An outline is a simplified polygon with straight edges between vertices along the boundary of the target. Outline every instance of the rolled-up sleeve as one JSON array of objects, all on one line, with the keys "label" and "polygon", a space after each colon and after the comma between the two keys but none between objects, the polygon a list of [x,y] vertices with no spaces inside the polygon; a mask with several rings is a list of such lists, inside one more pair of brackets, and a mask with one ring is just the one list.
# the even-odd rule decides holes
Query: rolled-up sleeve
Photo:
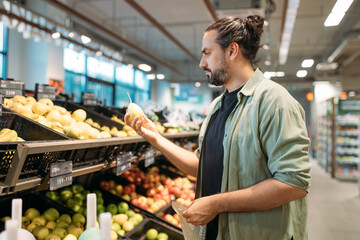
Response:
[{"label": "rolled-up sleeve", "polygon": [[289,105],[291,106],[279,107],[260,125],[260,138],[266,155],[268,159],[267,165],[274,179],[276,179],[286,184],[309,191],[310,185],[310,175],[311,161],[308,150],[309,150],[310,141],[308,137],[304,118],[305,116],[303,109],[299,106],[294,109],[293,105]]}]

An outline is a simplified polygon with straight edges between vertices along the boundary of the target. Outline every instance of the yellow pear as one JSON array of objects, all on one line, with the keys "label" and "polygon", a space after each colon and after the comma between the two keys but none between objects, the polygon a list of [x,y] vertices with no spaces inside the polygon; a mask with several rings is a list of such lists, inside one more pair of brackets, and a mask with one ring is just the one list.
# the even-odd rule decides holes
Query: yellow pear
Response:
[{"label": "yellow pear", "polygon": [[39,102],[43,103],[49,106],[50,107],[54,106],[54,105],[51,99],[47,98],[43,98],[38,101]]},{"label": "yellow pear", "polygon": [[36,102],[38,103],[34,103],[32,107],[32,111],[35,113],[43,116],[50,111],[51,108],[47,105],[41,102]]}]

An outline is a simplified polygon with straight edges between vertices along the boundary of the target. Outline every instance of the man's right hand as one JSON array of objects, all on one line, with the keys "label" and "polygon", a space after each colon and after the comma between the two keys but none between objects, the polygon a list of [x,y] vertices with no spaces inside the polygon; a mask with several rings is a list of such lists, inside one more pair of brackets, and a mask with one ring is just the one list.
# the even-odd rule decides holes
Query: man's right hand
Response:
[{"label": "man's right hand", "polygon": [[160,136],[161,136],[157,130],[157,129],[154,123],[149,119],[145,116],[140,118],[137,115],[132,122],[129,117],[130,115],[127,111],[124,117],[125,123],[133,128],[137,133],[138,134],[144,138],[149,142],[154,145]]}]

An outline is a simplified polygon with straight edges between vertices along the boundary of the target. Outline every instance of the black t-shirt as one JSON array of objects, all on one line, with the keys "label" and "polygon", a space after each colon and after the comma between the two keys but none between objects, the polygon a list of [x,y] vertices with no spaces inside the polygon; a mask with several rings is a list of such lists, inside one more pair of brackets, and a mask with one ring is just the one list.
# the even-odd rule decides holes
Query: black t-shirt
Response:
[{"label": "black t-shirt", "polygon": [[[220,109],[213,115],[212,120],[208,128],[204,141],[203,171],[202,186],[203,196],[207,196],[216,194],[221,192],[221,188],[223,167],[223,159],[224,151],[222,143],[223,141],[225,129],[225,124],[228,117],[236,105],[238,100],[237,95],[241,88],[231,92],[225,92]],[[213,221],[208,223],[207,228],[206,239],[209,240],[216,239],[218,231],[218,214]]]}]

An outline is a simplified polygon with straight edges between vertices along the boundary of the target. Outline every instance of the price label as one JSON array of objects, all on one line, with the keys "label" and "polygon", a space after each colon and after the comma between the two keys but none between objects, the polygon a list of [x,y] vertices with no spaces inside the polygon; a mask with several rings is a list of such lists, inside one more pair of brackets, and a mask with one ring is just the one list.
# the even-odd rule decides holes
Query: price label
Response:
[{"label": "price label", "polygon": [[72,161],[65,161],[61,162],[53,163],[50,165],[50,177],[54,177],[70,173],[72,173]]},{"label": "price label", "polygon": [[154,163],[154,151],[153,147],[149,147],[151,148],[145,152],[145,167],[147,167]]},{"label": "price label", "polygon": [[61,176],[51,177],[50,180],[50,190],[56,190],[56,189],[71,185],[72,185],[72,173],[67,173],[69,174],[59,175]]},{"label": "price label", "polygon": [[117,156],[116,161],[116,166],[117,164],[116,171],[116,175],[118,176],[120,175],[124,172],[130,169],[131,169],[131,161],[132,153],[130,152],[128,153],[122,154]]}]

